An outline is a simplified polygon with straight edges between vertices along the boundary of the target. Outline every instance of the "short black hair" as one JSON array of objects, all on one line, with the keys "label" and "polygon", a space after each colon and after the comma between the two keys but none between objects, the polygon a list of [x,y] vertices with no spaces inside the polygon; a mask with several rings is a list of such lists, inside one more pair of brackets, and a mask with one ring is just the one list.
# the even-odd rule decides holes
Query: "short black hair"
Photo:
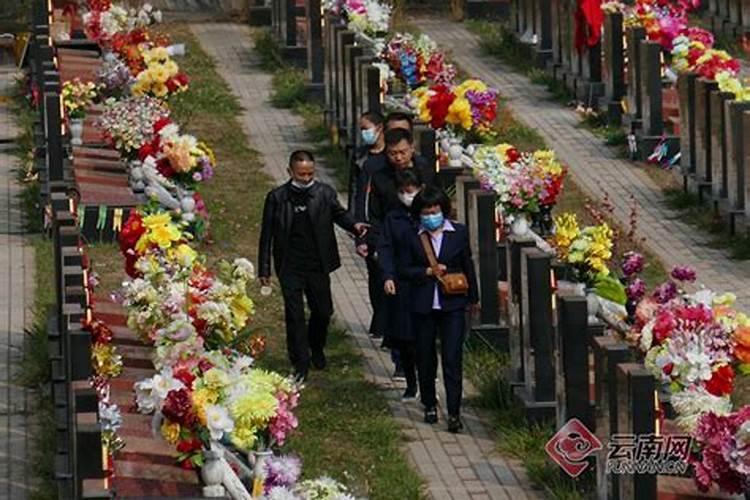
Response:
[{"label": "short black hair", "polygon": [[421,187],[423,183],[422,179],[417,169],[411,168],[407,168],[396,172],[395,181],[397,189],[399,189],[410,186],[417,187]]},{"label": "short black hair", "polygon": [[410,130],[412,130],[414,125],[413,124],[413,119],[412,115],[402,112],[393,112],[388,114],[385,120],[386,128],[390,122],[397,121],[404,121],[408,122]]},{"label": "short black hair", "polygon": [[417,194],[413,202],[411,209],[414,216],[419,217],[423,209],[434,206],[439,205],[443,214],[446,218],[450,217],[451,211],[451,203],[449,198],[443,190],[434,186],[428,186]]},{"label": "short black hair", "polygon": [[386,147],[394,146],[400,143],[401,141],[406,140],[409,144],[413,144],[413,137],[410,131],[403,129],[397,128],[399,129],[393,129],[386,131],[384,136]]},{"label": "short black hair", "polygon": [[368,110],[361,115],[361,118],[366,120],[376,126],[381,125],[385,122],[384,117],[381,112],[373,111]]},{"label": "short black hair", "polygon": [[292,168],[298,162],[315,162],[314,156],[310,151],[306,150],[297,150],[292,152],[289,159],[289,167]]}]

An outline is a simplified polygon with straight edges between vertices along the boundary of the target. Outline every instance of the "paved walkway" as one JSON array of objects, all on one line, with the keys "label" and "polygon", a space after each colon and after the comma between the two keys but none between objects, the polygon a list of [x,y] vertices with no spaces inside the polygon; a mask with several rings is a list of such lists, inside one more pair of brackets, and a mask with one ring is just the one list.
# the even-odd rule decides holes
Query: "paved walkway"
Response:
[{"label": "paved walkway", "polygon": [[631,194],[640,206],[638,223],[640,235],[646,237],[647,248],[660,257],[667,268],[677,265],[690,265],[698,271],[699,281],[709,288],[719,291],[730,291],[738,295],[738,303],[746,312],[750,310],[750,262],[731,260],[726,252],[708,247],[709,238],[678,218],[680,214],[664,206],[662,192],[639,165],[617,157],[615,152],[589,131],[578,126],[579,118],[574,112],[548,99],[548,93],[543,87],[531,84],[528,78],[512,71],[491,57],[483,55],[477,41],[477,37],[461,24],[433,17],[419,17],[411,21],[443,47],[449,48],[452,58],[471,75],[482,79],[489,84],[498,88],[519,120],[540,133],[547,143],[569,167],[574,181],[595,199],[606,191],[615,207],[615,217],[626,226],[629,219]]},{"label": "paved walkway", "polygon": [[[31,445],[27,425],[27,418],[31,411],[29,398],[26,390],[13,383],[23,354],[24,327],[30,326],[33,301],[33,249],[28,244],[23,234],[24,225],[17,197],[22,189],[16,182],[16,157],[8,150],[10,145],[1,143],[5,139],[13,139],[17,133],[11,112],[6,105],[0,102],[0,499],[26,499],[30,492],[27,453]],[[0,66],[0,96],[10,95],[13,85],[14,67]]]},{"label": "paved walkway", "polygon": [[[444,431],[446,418],[437,426],[423,425],[421,408],[416,403],[406,404],[400,402],[401,387],[394,384],[390,378],[392,367],[389,356],[370,340],[366,333],[370,314],[364,265],[354,252],[351,239],[339,232],[339,242],[343,265],[333,276],[333,293],[338,320],[345,325],[365,358],[368,375],[379,386],[386,388],[393,415],[403,427],[406,436],[405,445],[414,464],[424,479],[431,497],[437,499],[510,499],[535,498],[539,495],[530,489],[522,467],[494,453],[494,443],[472,408],[465,408],[464,417],[467,431],[457,436]],[[271,76],[258,69],[258,57],[253,51],[249,28],[234,24],[201,24],[191,26],[205,50],[217,61],[219,70],[246,110],[241,120],[252,145],[262,153],[267,173],[280,183],[287,179],[286,164],[289,152],[296,148],[311,145],[300,142],[305,135],[301,119],[290,111],[274,109],[270,104]]]}]

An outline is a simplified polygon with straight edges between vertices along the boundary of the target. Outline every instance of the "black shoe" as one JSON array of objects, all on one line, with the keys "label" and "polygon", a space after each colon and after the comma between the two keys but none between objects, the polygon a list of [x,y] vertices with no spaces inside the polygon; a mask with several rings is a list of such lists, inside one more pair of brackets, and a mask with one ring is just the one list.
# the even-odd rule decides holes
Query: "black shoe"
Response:
[{"label": "black shoe", "polygon": [[406,379],[404,370],[400,367],[396,367],[392,377],[395,381],[405,381]]},{"label": "black shoe", "polygon": [[463,429],[463,425],[461,421],[459,416],[449,416],[448,425],[448,431],[452,433],[458,433]]},{"label": "black shoe", "polygon": [[325,369],[327,365],[327,361],[324,352],[320,351],[321,352],[313,352],[311,358],[312,366],[317,369],[321,370]]},{"label": "black shoe", "polygon": [[380,339],[384,336],[382,334],[375,332],[370,332],[370,334],[369,334],[372,339]]},{"label": "black shoe", "polygon": [[418,390],[416,386],[412,387],[407,387],[401,398],[402,402],[410,402],[416,400],[418,392]]},{"label": "black shoe", "polygon": [[438,416],[437,409],[434,407],[430,408],[425,409],[424,414],[424,422],[430,424],[434,424],[438,422]]}]

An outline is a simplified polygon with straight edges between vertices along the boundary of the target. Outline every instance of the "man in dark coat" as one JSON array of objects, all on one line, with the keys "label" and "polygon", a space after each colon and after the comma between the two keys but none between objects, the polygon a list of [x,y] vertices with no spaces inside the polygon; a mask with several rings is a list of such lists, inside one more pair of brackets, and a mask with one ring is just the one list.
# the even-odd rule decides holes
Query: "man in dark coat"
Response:
[{"label": "man in dark coat", "polygon": [[[284,300],[288,355],[298,377],[306,378],[311,360],[314,368],[323,369],[327,365],[324,351],[328,326],[333,312],[329,275],[341,266],[333,224],[362,237],[366,232],[366,225],[356,221],[340,204],[335,190],[328,185],[315,180],[315,167],[313,155],[306,151],[296,151],[291,155],[289,165],[290,181],[271,191],[266,198],[264,209],[259,248],[259,278],[264,287],[270,283],[272,255],[275,272],[280,282]],[[307,298],[311,315],[306,329],[303,297]]]}]

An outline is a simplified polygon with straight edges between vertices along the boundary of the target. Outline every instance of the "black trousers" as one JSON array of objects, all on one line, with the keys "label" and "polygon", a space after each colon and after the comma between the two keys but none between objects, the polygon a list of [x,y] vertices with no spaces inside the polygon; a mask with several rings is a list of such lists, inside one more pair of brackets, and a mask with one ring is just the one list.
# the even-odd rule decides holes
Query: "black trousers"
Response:
[{"label": "black trousers", "polygon": [[412,341],[390,338],[392,339],[387,339],[390,346],[393,349],[398,353],[398,362],[403,370],[406,381],[409,388],[417,387],[417,371],[416,346],[414,341]]},{"label": "black trousers", "polygon": [[465,331],[465,311],[461,310],[446,312],[437,310],[427,314],[415,314],[413,318],[417,341],[416,346],[419,385],[422,404],[428,408],[435,407],[437,402],[436,398],[435,383],[437,367],[436,338],[440,336],[441,359],[445,389],[447,397],[447,408],[449,415],[458,416],[460,412],[462,393],[463,372],[462,368],[463,346]]},{"label": "black trousers", "polygon": [[[322,352],[325,346],[328,328],[333,311],[329,274],[320,272],[305,272],[289,271],[281,274],[280,280],[284,302],[288,356],[297,373],[306,373],[310,364],[311,352]],[[306,325],[304,302],[305,297],[310,310],[309,321]]]},{"label": "black trousers", "polygon": [[381,271],[378,263],[374,255],[375,247],[369,247],[366,259],[366,263],[368,278],[368,292],[373,312],[369,332],[383,336],[387,335],[388,325],[388,313],[386,305],[386,296],[384,290],[384,284]]}]

